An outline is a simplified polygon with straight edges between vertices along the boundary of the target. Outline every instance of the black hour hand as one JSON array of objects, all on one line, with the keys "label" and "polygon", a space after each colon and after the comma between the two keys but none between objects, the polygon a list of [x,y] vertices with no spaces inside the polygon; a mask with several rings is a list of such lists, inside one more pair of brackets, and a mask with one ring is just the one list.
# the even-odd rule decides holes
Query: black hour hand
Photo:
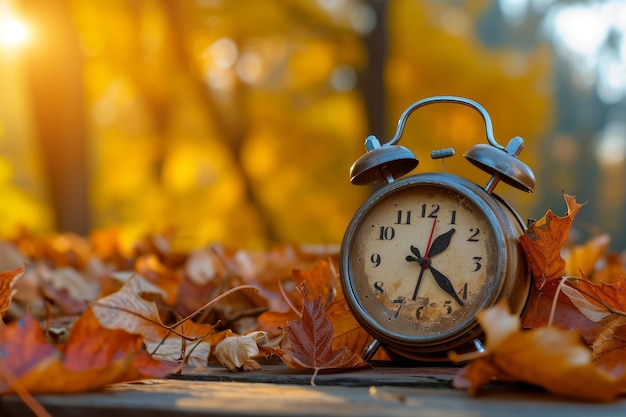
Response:
[{"label": "black hour hand", "polygon": [[455,231],[455,229],[453,228],[447,232],[441,235],[440,235],[435,238],[427,255],[429,258],[442,252],[449,246],[451,238]]}]

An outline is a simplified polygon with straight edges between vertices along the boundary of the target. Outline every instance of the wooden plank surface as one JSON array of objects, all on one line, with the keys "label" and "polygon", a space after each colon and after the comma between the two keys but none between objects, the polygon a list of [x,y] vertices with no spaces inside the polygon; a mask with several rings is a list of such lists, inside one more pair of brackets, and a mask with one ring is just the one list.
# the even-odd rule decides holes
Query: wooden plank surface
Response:
[{"label": "wooden plank surface", "polygon": [[[286,416],[316,417],[423,416],[444,417],[503,416],[512,417],[533,415],[557,417],[626,416],[626,399],[604,404],[579,402],[551,395],[536,388],[520,384],[493,383],[480,397],[470,397],[465,391],[453,389],[450,384],[454,370],[447,368],[382,368],[320,375],[316,380],[317,386],[308,385],[311,373],[276,367],[260,371],[232,374],[218,367],[166,379],[158,379],[112,385],[99,392],[68,395],[40,395],[35,398],[54,416],[126,417],[195,416],[255,417]],[[0,396],[0,415],[7,417],[31,415],[17,396]]]}]

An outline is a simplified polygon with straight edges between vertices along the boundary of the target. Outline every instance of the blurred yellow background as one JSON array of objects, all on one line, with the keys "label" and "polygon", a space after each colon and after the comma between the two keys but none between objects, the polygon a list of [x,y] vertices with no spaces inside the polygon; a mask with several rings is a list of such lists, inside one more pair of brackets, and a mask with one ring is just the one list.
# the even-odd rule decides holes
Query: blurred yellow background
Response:
[{"label": "blurred yellow background", "polygon": [[[537,180],[536,192],[530,196],[501,184],[495,191],[510,201],[523,217],[541,217],[549,207],[563,215],[562,190],[588,202],[576,219],[582,234],[611,233],[615,249],[626,247],[626,208],[624,189],[626,146],[626,5],[620,0],[559,1],[553,0],[382,1],[378,0],[236,0],[0,0],[0,237],[11,237],[22,227],[37,233],[73,232],[83,235],[95,230],[116,228],[128,242],[148,233],[171,233],[177,248],[188,249],[218,241],[230,246],[252,247],[271,242],[339,243],[351,216],[372,190],[349,184],[349,167],[363,152],[364,137],[373,133],[385,142],[394,135],[398,118],[411,103],[432,95],[453,95],[471,98],[484,106],[491,116],[497,141],[504,145],[514,136],[524,137],[527,146],[519,157],[534,169]],[[475,143],[486,143],[484,125],[478,113],[468,107],[438,104],[420,109],[410,117],[400,144],[411,148],[421,161],[416,172],[441,170],[441,161],[430,161],[430,150],[453,147],[457,155],[445,161],[445,169],[484,184],[489,179],[461,157]]]}]

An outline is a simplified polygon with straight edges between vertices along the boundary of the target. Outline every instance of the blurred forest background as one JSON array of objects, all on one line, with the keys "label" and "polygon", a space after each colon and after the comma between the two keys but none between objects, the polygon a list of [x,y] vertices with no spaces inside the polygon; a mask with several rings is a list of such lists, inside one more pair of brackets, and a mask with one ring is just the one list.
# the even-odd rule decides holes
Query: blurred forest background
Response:
[{"label": "blurred forest background", "polygon": [[[495,191],[509,200],[523,217],[541,217],[549,207],[561,216],[565,211],[562,191],[588,202],[574,223],[583,234],[610,233],[614,250],[626,248],[626,1],[620,0],[236,0],[0,0],[0,237],[10,237],[22,228],[37,233],[73,232],[82,235],[101,230],[116,230],[129,242],[147,233],[171,233],[177,248],[188,249],[217,241],[231,246],[248,247],[273,242],[339,243],[351,216],[372,190],[349,184],[349,166],[364,152],[363,141],[370,133],[385,141],[393,137],[398,118],[411,103],[432,95],[455,95],[474,99],[490,112],[497,141],[504,145],[514,136],[524,137],[527,146],[519,157],[533,169],[537,178],[535,193],[528,195],[501,184]],[[412,113],[400,144],[411,148],[421,161],[416,172],[441,170],[441,161],[430,161],[430,150],[453,146],[457,155],[445,161],[445,171],[457,173],[484,185],[488,178],[461,157],[474,143],[487,143],[480,114],[465,106],[437,104]]]}]

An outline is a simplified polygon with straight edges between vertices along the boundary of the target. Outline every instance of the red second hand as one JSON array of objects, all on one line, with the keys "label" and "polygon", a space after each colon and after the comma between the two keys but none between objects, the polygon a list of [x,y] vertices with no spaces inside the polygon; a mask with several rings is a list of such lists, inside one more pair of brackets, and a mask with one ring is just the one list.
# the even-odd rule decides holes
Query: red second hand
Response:
[{"label": "red second hand", "polygon": [[433,222],[433,223],[428,241],[427,246],[424,257],[427,261],[427,266],[429,263],[429,254],[431,247],[433,237],[435,228],[437,221],[436,217]]}]

